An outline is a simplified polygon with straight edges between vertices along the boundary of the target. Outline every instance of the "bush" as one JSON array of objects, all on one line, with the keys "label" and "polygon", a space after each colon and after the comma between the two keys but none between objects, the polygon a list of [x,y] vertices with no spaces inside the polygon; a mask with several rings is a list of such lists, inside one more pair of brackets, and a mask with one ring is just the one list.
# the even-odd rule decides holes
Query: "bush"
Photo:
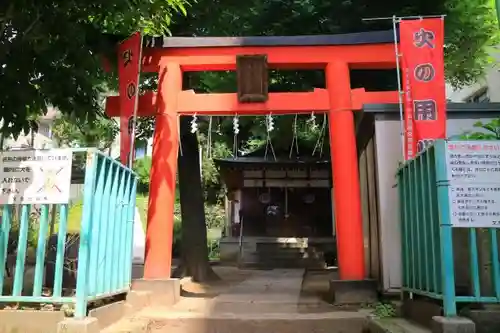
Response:
[{"label": "bush", "polygon": [[136,173],[138,178],[137,189],[137,193],[141,194],[145,194],[149,193],[149,188],[150,174],[152,162],[151,157],[148,156],[140,159],[138,159],[134,162],[133,169]]},{"label": "bush", "polygon": [[[38,230],[40,222],[40,217],[38,213],[31,211],[28,218],[28,224],[27,247],[29,249],[36,249],[38,242]],[[9,242],[11,249],[17,249],[19,235],[20,223],[20,212],[21,206],[13,206],[11,213],[11,226],[9,236]]]},{"label": "bush", "polygon": [[[205,205],[206,222],[207,230],[222,229],[224,226],[226,217],[224,207],[217,205]],[[182,221],[180,207],[180,203],[176,202],[174,209],[173,243],[173,256],[177,258],[181,256],[182,227]],[[208,237],[209,259],[215,259],[219,257],[219,239],[212,238],[209,234]]]},{"label": "bush", "polygon": [[217,205],[205,205],[206,227],[209,229],[219,228],[223,228],[225,224],[226,216],[225,210],[223,206],[219,204],[215,204]]},{"label": "bush", "polygon": [[209,239],[208,242],[207,247],[208,245],[208,250],[209,256],[208,256],[210,260],[219,260],[220,258],[220,253],[219,240],[217,239]]}]

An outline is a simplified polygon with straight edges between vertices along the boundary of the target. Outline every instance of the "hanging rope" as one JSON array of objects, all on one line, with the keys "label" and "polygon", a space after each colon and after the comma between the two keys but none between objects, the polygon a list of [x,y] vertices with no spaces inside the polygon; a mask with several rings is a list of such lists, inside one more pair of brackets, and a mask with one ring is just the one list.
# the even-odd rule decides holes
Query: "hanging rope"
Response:
[{"label": "hanging rope", "polygon": [[234,135],[233,142],[233,158],[238,158],[238,143],[239,125],[239,119],[238,115],[234,115],[236,116],[233,119],[233,131]]},{"label": "hanging rope", "polygon": [[197,117],[196,113],[195,113],[192,118],[191,123],[191,133],[193,134],[197,132],[198,130]]},{"label": "hanging rope", "polygon": [[180,116],[177,116],[177,124],[178,136],[179,148],[179,152],[180,156],[183,156],[182,142],[181,137],[180,119]]},{"label": "hanging rope", "polygon": [[313,157],[318,149],[319,149],[319,156],[321,159],[323,152],[324,141],[325,131],[326,133],[327,116],[325,112],[323,119],[323,121],[318,138],[313,151],[312,155]]},{"label": "hanging rope", "polygon": [[316,131],[318,126],[317,127],[316,118],[314,111],[312,111],[311,114],[310,119],[307,120],[307,122],[310,126],[312,131]]},{"label": "hanging rope", "polygon": [[297,157],[299,154],[298,137],[297,128],[297,124],[298,114],[296,114],[294,118],[293,127],[293,134],[292,143],[290,148],[289,157],[291,160],[294,147],[295,146],[296,153]]},{"label": "hanging rope", "polygon": [[267,159],[268,151],[270,150],[273,155],[274,160],[276,161],[276,157],[274,149],[271,140],[271,133],[274,129],[274,120],[271,114],[270,114],[266,116],[266,127],[267,135],[266,142],[265,155],[265,159]]},{"label": "hanging rope", "polygon": [[218,135],[222,135],[221,126],[221,122],[222,122],[221,118],[217,118],[217,125],[216,134]]},{"label": "hanging rope", "polygon": [[210,159],[212,158],[212,129],[213,117],[210,116],[209,118],[209,122],[207,138],[207,158]]}]

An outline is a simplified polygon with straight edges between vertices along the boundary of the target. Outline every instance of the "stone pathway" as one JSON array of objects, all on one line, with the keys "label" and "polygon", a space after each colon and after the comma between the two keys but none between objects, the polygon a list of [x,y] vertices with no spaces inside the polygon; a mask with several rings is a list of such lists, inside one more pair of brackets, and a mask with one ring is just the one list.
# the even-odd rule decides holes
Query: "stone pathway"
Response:
[{"label": "stone pathway", "polygon": [[283,313],[296,312],[300,295],[304,270],[298,269],[278,269],[269,271],[258,271],[248,279],[215,298],[212,310],[213,312],[250,313],[263,313],[276,312]]},{"label": "stone pathway", "polygon": [[[267,271],[244,271],[244,276],[234,283],[215,286],[206,286],[210,290],[203,290],[205,286],[200,286],[201,293],[190,292],[185,294],[178,303],[170,307],[149,307],[138,313],[126,323],[120,326],[127,330],[120,330],[115,327],[108,329],[106,333],[142,332],[167,333],[253,333],[272,332],[301,333],[305,332],[324,333],[360,333],[366,325],[367,314],[361,312],[327,311],[332,310],[327,303],[327,308],[317,306],[322,303],[319,297],[311,295],[307,297],[307,304],[301,305],[308,307],[310,311],[306,311],[300,306],[303,299],[301,292],[304,276],[304,269],[276,269]],[[129,330],[130,326],[144,327],[146,323],[149,330]],[[206,297],[201,296],[206,291]]]},{"label": "stone pathway", "polygon": [[267,271],[253,271],[251,275],[242,282],[235,285],[224,291],[218,296],[212,298],[184,297],[168,311],[172,313],[191,315],[197,314],[204,315],[224,314],[228,313],[235,314],[264,313],[296,313],[300,295],[304,270],[300,269],[278,269]]}]

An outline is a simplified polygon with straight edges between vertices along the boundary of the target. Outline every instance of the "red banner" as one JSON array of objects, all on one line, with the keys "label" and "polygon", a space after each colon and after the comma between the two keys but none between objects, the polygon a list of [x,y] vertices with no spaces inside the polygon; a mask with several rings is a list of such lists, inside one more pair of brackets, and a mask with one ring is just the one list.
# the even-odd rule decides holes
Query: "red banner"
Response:
[{"label": "red banner", "polygon": [[436,139],[446,137],[446,102],[444,72],[444,18],[430,18],[428,19],[402,20],[399,25],[400,37],[400,49],[403,74],[405,135],[405,158],[410,159],[430,145]]},{"label": "red banner", "polygon": [[119,85],[120,105],[120,159],[123,164],[128,164],[131,148],[131,136],[133,124],[133,118],[137,104],[136,100],[138,97],[138,87],[139,81],[142,41],[141,34],[137,32],[124,41],[119,45],[118,52]]}]

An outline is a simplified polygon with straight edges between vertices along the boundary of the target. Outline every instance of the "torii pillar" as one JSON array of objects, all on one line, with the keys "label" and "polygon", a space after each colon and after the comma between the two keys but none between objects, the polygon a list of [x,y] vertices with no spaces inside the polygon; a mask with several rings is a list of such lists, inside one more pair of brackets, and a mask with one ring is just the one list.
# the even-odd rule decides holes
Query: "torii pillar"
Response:
[{"label": "torii pillar", "polygon": [[327,63],[326,70],[326,82],[330,100],[330,109],[328,113],[332,173],[334,194],[335,214],[337,240],[338,262],[340,269],[340,279],[345,280],[362,280],[365,276],[363,232],[357,152],[354,118],[352,106],[349,68],[347,63],[341,62]]},{"label": "torii pillar", "polygon": [[146,236],[146,249],[144,271],[144,279],[165,279],[171,276],[174,211],[177,165],[179,142],[177,118],[177,99],[182,88],[182,72],[179,64],[171,62],[160,62],[159,75],[157,111],[153,141],[152,162],[150,181],[150,190],[148,210],[148,224]]}]

